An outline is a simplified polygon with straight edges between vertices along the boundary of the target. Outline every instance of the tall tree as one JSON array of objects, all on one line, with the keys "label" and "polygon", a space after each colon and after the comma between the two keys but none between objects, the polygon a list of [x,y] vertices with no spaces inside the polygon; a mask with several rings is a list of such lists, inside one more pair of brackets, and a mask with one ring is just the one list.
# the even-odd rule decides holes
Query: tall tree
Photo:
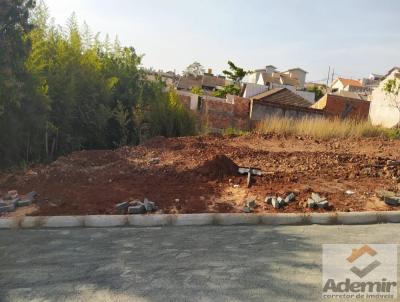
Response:
[{"label": "tall tree", "polygon": [[248,73],[248,72],[244,70],[244,69],[237,66],[231,61],[228,61],[229,69],[227,70],[223,70],[223,73],[236,84],[239,84]]},{"label": "tall tree", "polygon": [[184,76],[190,76],[197,77],[203,75],[205,71],[204,67],[198,62],[196,61],[186,67],[185,71],[183,73]]}]

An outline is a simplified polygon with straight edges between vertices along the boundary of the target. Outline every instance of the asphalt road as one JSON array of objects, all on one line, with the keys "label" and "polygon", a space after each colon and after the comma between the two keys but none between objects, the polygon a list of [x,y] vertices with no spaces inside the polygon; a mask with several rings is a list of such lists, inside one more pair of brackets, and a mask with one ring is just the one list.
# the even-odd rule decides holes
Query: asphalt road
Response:
[{"label": "asphalt road", "polygon": [[321,252],[323,243],[400,243],[400,225],[389,224],[384,225],[352,226],[291,226],[273,227],[267,226],[195,227],[132,228],[39,230],[0,230],[0,301],[190,301],[321,301]]}]

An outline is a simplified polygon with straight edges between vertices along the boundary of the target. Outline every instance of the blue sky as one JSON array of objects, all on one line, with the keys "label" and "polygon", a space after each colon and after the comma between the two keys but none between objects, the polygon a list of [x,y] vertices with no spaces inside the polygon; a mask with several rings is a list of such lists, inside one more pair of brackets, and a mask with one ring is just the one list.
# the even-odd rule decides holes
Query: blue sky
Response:
[{"label": "blue sky", "polygon": [[321,0],[287,0],[283,1],[255,0],[130,0],[116,0],[112,1],[98,0],[45,0],[56,23],[63,25],[72,12],[76,13],[80,22],[86,21],[94,32],[108,33],[111,37],[117,35],[123,45],[135,47],[138,53],[145,54],[142,65],[157,69],[182,71],[185,67],[194,61],[198,61],[206,68],[212,68],[216,74],[220,72],[226,67],[227,60],[231,60],[241,67],[250,70],[271,64],[283,70],[293,67],[301,67],[309,72],[306,80],[320,80],[326,78],[329,65],[334,68],[337,75],[354,78],[366,76],[370,73],[386,73],[391,67],[400,65],[400,0],[337,0],[333,1]]}]

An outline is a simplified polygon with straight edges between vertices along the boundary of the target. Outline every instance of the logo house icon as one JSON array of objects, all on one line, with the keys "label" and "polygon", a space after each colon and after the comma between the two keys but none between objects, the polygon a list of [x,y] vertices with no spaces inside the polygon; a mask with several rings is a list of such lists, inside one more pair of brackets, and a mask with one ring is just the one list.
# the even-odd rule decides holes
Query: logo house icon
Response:
[{"label": "logo house icon", "polygon": [[[352,250],[352,254],[347,258],[346,259],[348,262],[353,263],[354,262],[364,254],[368,254],[372,257],[376,256],[377,255],[377,251],[373,249],[368,245],[363,245],[361,248]],[[350,270],[356,275],[360,278],[363,278],[376,268],[381,265],[381,264],[382,263],[375,259],[375,260],[365,267],[361,269],[356,266],[352,266]]]}]

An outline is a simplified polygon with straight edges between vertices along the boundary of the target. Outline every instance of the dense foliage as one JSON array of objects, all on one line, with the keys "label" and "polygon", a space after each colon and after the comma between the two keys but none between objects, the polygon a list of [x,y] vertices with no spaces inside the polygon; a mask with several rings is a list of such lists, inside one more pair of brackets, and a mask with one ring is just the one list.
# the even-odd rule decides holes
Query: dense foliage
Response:
[{"label": "dense foliage", "polygon": [[167,92],[162,82],[151,82],[147,80],[145,72],[140,68],[141,58],[132,47],[121,47],[117,40],[112,44],[107,37],[104,42],[99,40],[99,35],[93,35],[85,24],[81,29],[73,15],[65,28],[58,27],[50,23],[46,7],[43,3],[33,10],[34,2],[26,0],[0,0],[0,167],[8,166],[35,161],[51,160],[59,155],[82,149],[105,148],[113,148],[127,144],[136,144],[149,137],[158,135],[173,136],[192,134],[195,130],[194,119],[182,106],[173,92]]}]

